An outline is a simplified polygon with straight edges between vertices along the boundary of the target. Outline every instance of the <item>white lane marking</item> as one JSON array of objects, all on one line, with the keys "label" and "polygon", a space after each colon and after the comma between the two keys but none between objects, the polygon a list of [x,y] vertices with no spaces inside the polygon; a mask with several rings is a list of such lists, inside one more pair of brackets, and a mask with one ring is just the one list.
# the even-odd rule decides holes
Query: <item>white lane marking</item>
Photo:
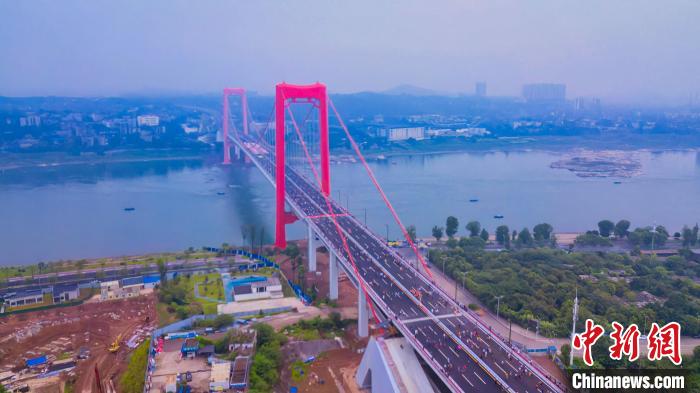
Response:
[{"label": "white lane marking", "polygon": [[459,357],[459,354],[451,347],[453,346],[449,346],[450,350],[458,357]]},{"label": "white lane marking", "polygon": [[475,373],[477,372],[473,372],[476,377],[483,383],[486,384],[486,382],[477,374]]},{"label": "white lane marking", "polygon": [[506,378],[509,376],[508,372],[503,369],[497,362],[495,362],[496,366],[505,374]]},{"label": "white lane marking", "polygon": [[460,375],[468,382],[470,386],[474,387],[473,383],[463,374]]},{"label": "white lane marking", "polygon": [[516,373],[517,371],[517,370],[510,362],[506,360],[506,364],[508,364]]},{"label": "white lane marking", "polygon": [[479,336],[477,338],[482,342],[489,348],[490,348],[490,345]]},{"label": "white lane marking", "polygon": [[438,348],[438,352],[449,362],[449,358]]}]

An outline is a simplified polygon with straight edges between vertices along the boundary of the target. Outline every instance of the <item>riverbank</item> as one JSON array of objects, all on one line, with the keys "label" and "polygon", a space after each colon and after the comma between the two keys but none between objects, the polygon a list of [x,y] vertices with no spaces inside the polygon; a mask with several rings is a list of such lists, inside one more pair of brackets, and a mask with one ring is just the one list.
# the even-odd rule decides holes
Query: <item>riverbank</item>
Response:
[{"label": "riverbank", "polygon": [[[532,152],[561,153],[579,150],[604,151],[608,150],[666,152],[677,151],[700,151],[700,136],[688,135],[674,135],[672,139],[667,135],[617,135],[595,135],[561,136],[548,135],[540,136],[523,136],[480,138],[450,138],[428,139],[420,141],[413,140],[394,143],[380,148],[368,149],[363,149],[363,155],[368,158],[376,159],[382,156],[386,158],[411,155],[423,155],[474,152],[482,153],[495,152]],[[354,156],[354,152],[347,150],[335,150],[343,155]]]},{"label": "riverbank", "polygon": [[[451,154],[469,152],[487,153],[492,152],[527,152],[566,153],[574,151],[642,151],[659,152],[682,151],[700,151],[700,136],[688,135],[673,135],[672,139],[667,135],[614,134],[616,135],[594,135],[560,136],[549,135],[475,138],[435,138],[418,141],[412,140],[393,143],[379,147],[361,149],[365,158],[378,159],[403,156],[420,155]],[[155,161],[212,159],[216,163],[219,152],[207,145],[200,148],[160,149],[125,149],[109,150],[101,153],[91,152],[82,152],[76,155],[64,152],[28,153],[3,153],[0,159],[0,171],[25,168],[55,167],[85,164],[143,162]],[[342,148],[333,148],[332,155],[334,160],[340,162],[354,162],[357,158],[353,150]]]},{"label": "riverbank", "polygon": [[212,154],[212,149],[143,149],[113,150],[102,153],[84,152],[76,155],[63,152],[37,153],[4,153],[0,161],[0,172],[22,169],[39,168],[53,168],[80,165],[87,165],[117,163],[144,162],[187,160],[203,160]]}]

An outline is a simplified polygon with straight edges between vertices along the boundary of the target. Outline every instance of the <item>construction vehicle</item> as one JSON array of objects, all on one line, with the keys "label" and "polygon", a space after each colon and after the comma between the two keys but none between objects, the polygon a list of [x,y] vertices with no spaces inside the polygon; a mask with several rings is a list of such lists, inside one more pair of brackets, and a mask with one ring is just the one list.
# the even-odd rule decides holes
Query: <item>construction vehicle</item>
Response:
[{"label": "construction vehicle", "polygon": [[111,353],[115,353],[119,350],[120,346],[120,342],[121,340],[122,334],[119,334],[116,338],[115,340],[108,349]]}]

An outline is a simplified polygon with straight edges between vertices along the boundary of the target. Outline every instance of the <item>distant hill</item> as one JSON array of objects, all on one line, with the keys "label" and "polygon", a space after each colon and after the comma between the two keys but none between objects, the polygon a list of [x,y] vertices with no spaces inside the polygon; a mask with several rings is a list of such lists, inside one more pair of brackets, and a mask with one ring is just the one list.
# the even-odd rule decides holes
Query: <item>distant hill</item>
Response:
[{"label": "distant hill", "polygon": [[403,84],[387,90],[380,93],[391,95],[400,95],[423,96],[444,96],[448,94],[439,92],[429,89],[408,84]]}]

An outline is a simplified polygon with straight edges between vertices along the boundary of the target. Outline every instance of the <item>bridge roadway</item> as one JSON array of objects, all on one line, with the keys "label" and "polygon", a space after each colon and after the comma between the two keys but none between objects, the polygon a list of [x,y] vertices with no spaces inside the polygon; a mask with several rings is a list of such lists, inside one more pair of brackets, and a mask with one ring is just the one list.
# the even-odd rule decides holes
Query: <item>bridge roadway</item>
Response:
[{"label": "bridge roadway", "polygon": [[[331,200],[327,202],[318,189],[288,166],[286,184],[287,200],[301,212],[318,230],[320,235],[334,250],[339,259],[349,263],[350,259],[328,210],[329,203],[339,225],[344,234],[361,278],[365,283],[370,296],[383,312],[414,346],[421,355],[452,390],[492,392],[506,391],[531,393],[560,392],[564,390],[531,364],[530,360],[512,349],[507,344],[479,322],[476,317],[461,309],[450,297],[435,286],[404,259],[387,246],[385,242],[360,223],[346,211]],[[245,148],[243,149],[266,174],[269,179],[274,179],[274,164],[261,155],[253,155]],[[411,293],[411,289],[419,289],[422,295],[419,299]]]}]

